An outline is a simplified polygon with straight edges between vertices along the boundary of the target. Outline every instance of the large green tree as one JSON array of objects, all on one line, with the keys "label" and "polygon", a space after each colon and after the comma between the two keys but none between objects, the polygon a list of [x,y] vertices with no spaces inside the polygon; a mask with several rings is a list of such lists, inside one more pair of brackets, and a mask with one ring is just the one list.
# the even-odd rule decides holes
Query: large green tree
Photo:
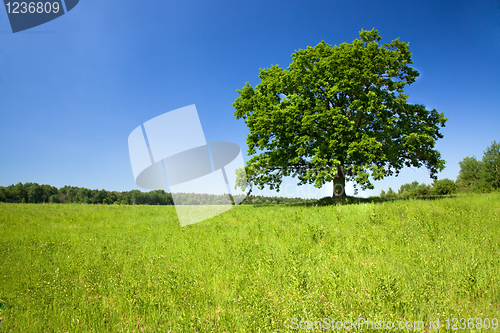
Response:
[{"label": "large green tree", "polygon": [[403,90],[405,86],[413,83],[419,74],[411,65],[412,61],[409,44],[396,40],[381,45],[378,30],[360,31],[360,39],[332,47],[323,41],[314,47],[294,51],[288,70],[275,65],[259,71],[261,83],[254,88],[248,83],[238,92],[240,96],[233,103],[236,119],[243,118],[250,131],[247,138],[248,154],[253,156],[248,162],[245,169],[249,186],[255,185],[262,189],[266,185],[278,191],[284,176],[298,177],[300,184],[313,184],[318,188],[331,181],[335,184],[332,196],[341,198],[345,196],[345,181],[350,181],[364,189],[374,189],[371,179],[378,180],[398,172],[405,166],[427,167],[433,179],[444,167],[445,162],[434,147],[437,139],[443,137],[439,130],[444,126],[447,119],[435,109],[430,111],[420,104],[409,104]]}]

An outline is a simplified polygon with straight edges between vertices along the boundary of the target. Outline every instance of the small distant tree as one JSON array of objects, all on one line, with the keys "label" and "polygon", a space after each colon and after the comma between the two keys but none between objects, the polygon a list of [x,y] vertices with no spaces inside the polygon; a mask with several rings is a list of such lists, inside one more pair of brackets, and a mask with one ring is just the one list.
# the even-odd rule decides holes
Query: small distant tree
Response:
[{"label": "small distant tree", "polygon": [[138,190],[132,190],[131,192],[130,190],[131,196],[131,203],[135,205],[145,204],[145,199],[143,193]]},{"label": "small distant tree", "polygon": [[131,195],[127,194],[125,194],[122,199],[121,204],[124,205],[130,205],[131,203]]},{"label": "small distant tree", "polygon": [[89,199],[90,192],[89,191],[87,188],[79,188],[77,193],[78,199],[79,197],[79,202],[86,203],[88,203]]},{"label": "small distant tree", "polygon": [[422,183],[415,187],[410,194],[412,196],[429,196],[431,193],[432,188],[431,185],[428,185],[424,183]]},{"label": "small distant tree", "polygon": [[463,191],[476,191],[482,185],[480,181],[482,172],[482,168],[483,166],[481,161],[479,161],[474,157],[466,157],[461,161],[459,162],[460,170],[456,182],[459,189]]},{"label": "small distant tree", "polygon": [[107,192],[107,196],[106,201],[107,204],[114,204],[118,199],[118,197],[117,192],[111,191],[113,192]]},{"label": "small distant tree", "polygon": [[13,202],[20,203],[24,203],[28,202],[28,192],[23,183],[20,182],[15,185],[8,186],[11,194],[13,198]]},{"label": "small distant tree", "polygon": [[106,204],[107,192],[104,190],[99,190],[95,196],[94,199],[94,203],[102,203]]},{"label": "small distant tree", "polygon": [[417,197],[422,196],[426,196],[430,195],[431,191],[431,186],[424,183],[420,184],[416,181],[414,181],[411,183],[403,184],[400,188],[398,192],[398,196],[402,198]]},{"label": "small distant tree", "polygon": [[436,180],[433,184],[431,193],[435,195],[449,195],[457,192],[457,186],[454,181],[447,178],[446,179]]},{"label": "small distant tree", "polygon": [[404,196],[410,196],[414,191],[419,185],[418,181],[414,181],[411,183],[403,184],[400,188],[398,192],[399,195]]},{"label": "small distant tree", "polygon": [[43,189],[36,183],[32,184],[30,184],[28,192],[28,202],[33,203],[39,203],[43,202]]},{"label": "small distant tree", "polygon": [[483,180],[487,186],[493,189],[500,189],[500,144],[495,141],[488,147],[484,153],[482,160],[483,167],[480,171],[480,175]]},{"label": "small distant tree", "polygon": [[389,200],[393,200],[393,199],[397,198],[397,195],[395,191],[394,192],[390,186],[385,196],[385,198]]},{"label": "small distant tree", "polygon": [[49,202],[52,195],[54,195],[58,194],[58,189],[55,187],[48,185],[44,184],[39,186],[43,189],[43,202]]},{"label": "small distant tree", "polygon": [[61,203],[61,201],[58,194],[54,194],[49,197],[49,202],[52,203]]},{"label": "small distant tree", "polygon": [[77,202],[77,191],[75,187],[68,187],[66,193],[66,200],[71,203],[76,202]]},{"label": "small distant tree", "polygon": [[478,160],[474,157],[466,157],[461,161],[459,163],[460,167],[460,171],[456,182],[459,190],[466,192],[488,192],[492,190],[500,189],[500,144],[495,141],[484,152],[482,160]]}]

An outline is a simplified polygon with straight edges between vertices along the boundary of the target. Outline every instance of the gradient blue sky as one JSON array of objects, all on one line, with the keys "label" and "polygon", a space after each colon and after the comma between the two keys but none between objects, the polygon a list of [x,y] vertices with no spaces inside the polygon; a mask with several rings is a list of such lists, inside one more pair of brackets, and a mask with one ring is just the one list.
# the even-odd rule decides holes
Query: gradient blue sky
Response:
[{"label": "gradient blue sky", "polygon": [[[476,1],[152,1],[82,0],[72,11],[55,20],[24,32],[12,34],[4,8],[0,11],[0,187],[19,182],[34,182],[61,187],[65,185],[120,191],[138,188],[134,181],[128,153],[127,138],[132,130],[146,121],[165,112],[195,103],[208,141],[226,141],[238,143],[246,152],[245,140],[248,131],[243,121],[235,119],[232,104],[245,82],[257,85],[259,69],[275,64],[287,67],[295,50],[315,45],[323,40],[332,45],[357,39],[359,30],[377,28],[384,43],[397,38],[410,43],[415,68],[422,74],[406,91],[412,103],[420,103],[444,112],[449,121],[443,131],[444,137],[437,145],[447,163],[446,168],[438,177],[455,179],[459,170],[458,162],[467,156],[480,157],[493,140],[500,140],[499,84],[500,74],[500,1]],[[431,183],[427,170],[406,169],[400,175],[377,182],[375,191],[359,192],[363,197],[412,181]]]}]

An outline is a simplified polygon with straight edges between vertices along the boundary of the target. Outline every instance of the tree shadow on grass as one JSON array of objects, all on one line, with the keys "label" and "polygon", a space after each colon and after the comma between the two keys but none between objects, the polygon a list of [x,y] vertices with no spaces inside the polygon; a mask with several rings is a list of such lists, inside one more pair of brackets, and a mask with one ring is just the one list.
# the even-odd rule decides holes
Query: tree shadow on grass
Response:
[{"label": "tree shadow on grass", "polygon": [[344,200],[335,200],[330,197],[325,197],[312,202],[286,203],[281,204],[263,203],[255,204],[251,205],[255,208],[272,207],[315,207],[328,206],[349,205],[367,203],[381,203],[385,202],[408,201],[414,200],[425,201],[431,201],[457,197],[457,195],[435,195],[431,196],[406,197],[402,198],[385,198],[375,197],[363,198],[351,196],[347,196]]},{"label": "tree shadow on grass", "polygon": [[400,198],[402,197],[389,198],[371,197],[367,198],[351,197],[347,196],[345,200],[339,201],[335,201],[330,197],[326,197],[318,200],[316,204],[318,206],[343,205],[355,204],[368,203],[381,203],[385,202],[408,201],[414,200],[425,201],[430,201],[439,200],[456,197],[456,195],[434,195],[430,196],[420,196],[408,197]]}]

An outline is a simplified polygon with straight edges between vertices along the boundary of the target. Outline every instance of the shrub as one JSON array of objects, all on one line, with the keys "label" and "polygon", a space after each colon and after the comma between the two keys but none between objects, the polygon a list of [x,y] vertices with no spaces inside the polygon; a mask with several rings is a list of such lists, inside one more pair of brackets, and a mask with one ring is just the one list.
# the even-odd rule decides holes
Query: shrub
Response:
[{"label": "shrub", "polygon": [[[403,184],[400,188],[398,192],[401,196],[406,197],[412,194],[413,190],[420,184],[416,181],[414,181],[411,183]],[[406,192],[408,193],[405,193]]]},{"label": "shrub", "polygon": [[397,194],[392,190],[393,189],[389,187],[389,188],[386,194],[385,193],[385,198],[388,200],[392,200],[396,198],[397,196]]},{"label": "shrub", "polygon": [[414,188],[410,193],[411,196],[429,196],[431,193],[431,186],[424,183],[422,183]]},{"label": "shrub", "polygon": [[431,193],[435,195],[447,195],[451,194],[456,193],[457,189],[457,186],[455,182],[447,178],[446,179],[438,180],[434,182]]},{"label": "shrub", "polygon": [[431,191],[431,186],[424,183],[420,184],[416,181],[411,182],[413,183],[408,183],[401,186],[398,192],[398,197],[405,199],[411,197],[426,196],[430,195]]}]

